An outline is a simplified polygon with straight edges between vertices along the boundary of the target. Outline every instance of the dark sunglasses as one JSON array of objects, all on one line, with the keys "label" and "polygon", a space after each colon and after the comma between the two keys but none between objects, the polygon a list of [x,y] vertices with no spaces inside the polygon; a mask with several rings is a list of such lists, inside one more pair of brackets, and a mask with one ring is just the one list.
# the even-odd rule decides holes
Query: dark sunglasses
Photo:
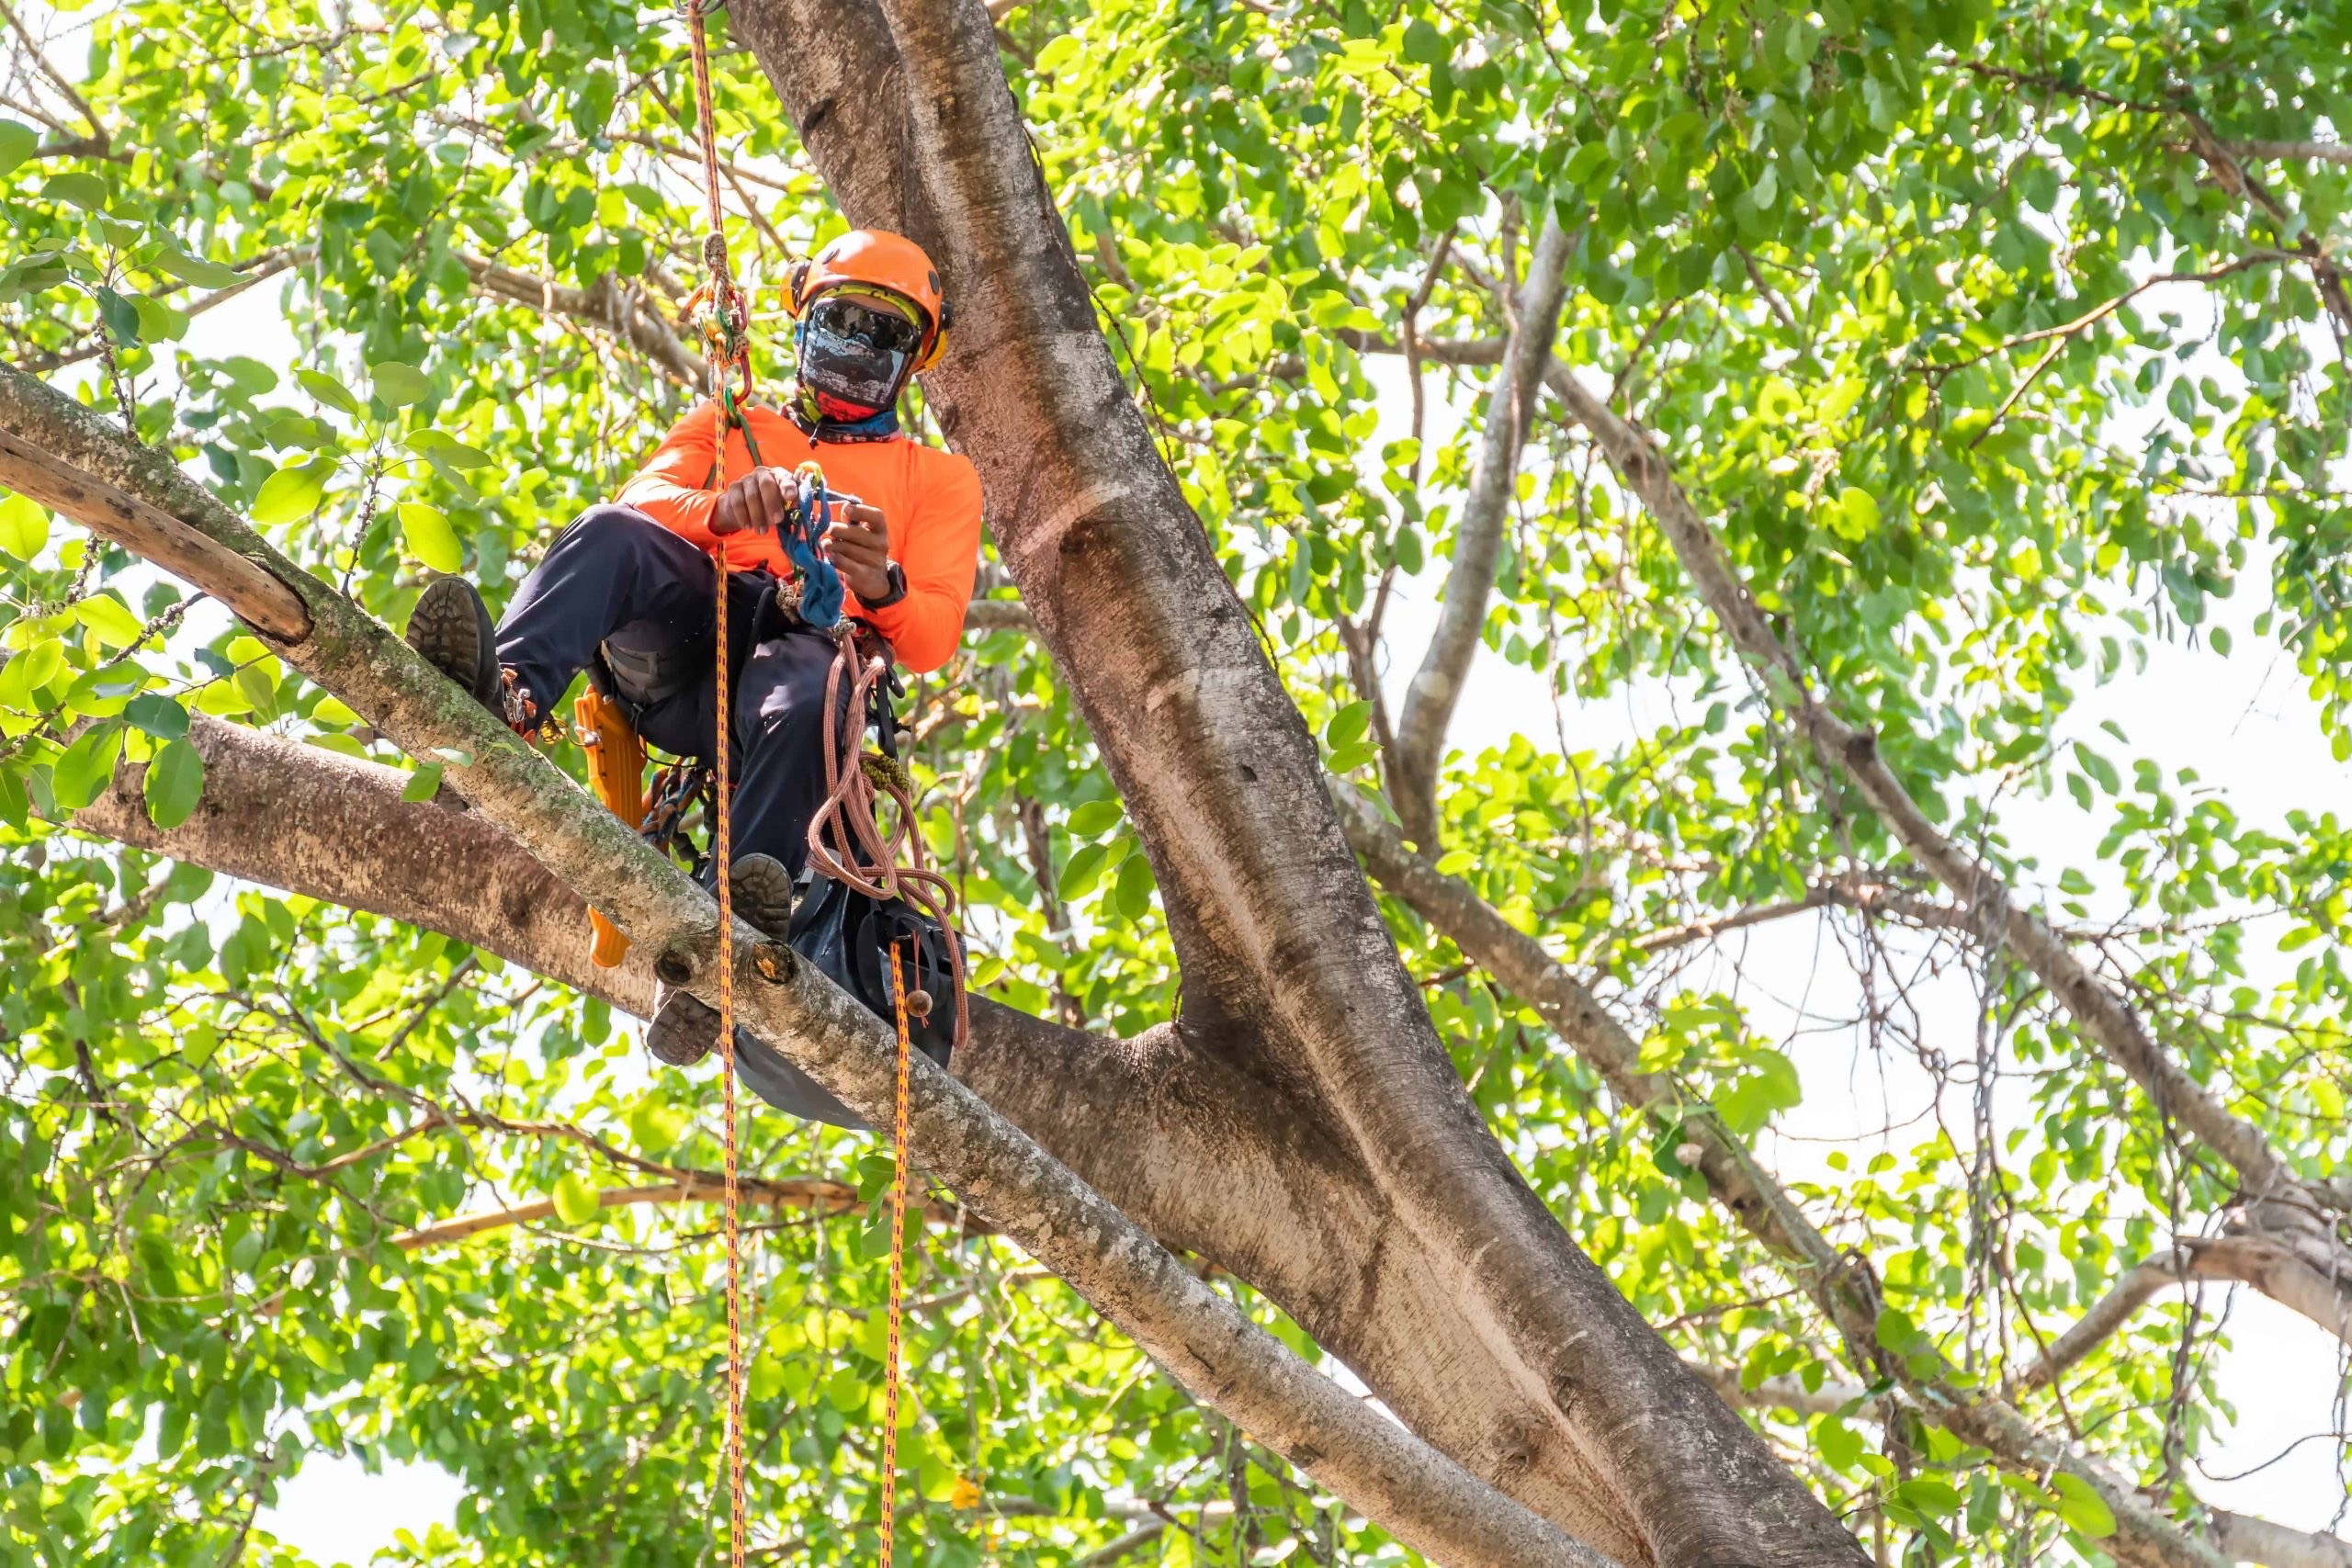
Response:
[{"label": "dark sunglasses", "polygon": [[910,355],[921,345],[922,331],[897,312],[867,305],[854,299],[836,297],[822,299],[810,308],[810,326],[830,335],[875,350]]}]

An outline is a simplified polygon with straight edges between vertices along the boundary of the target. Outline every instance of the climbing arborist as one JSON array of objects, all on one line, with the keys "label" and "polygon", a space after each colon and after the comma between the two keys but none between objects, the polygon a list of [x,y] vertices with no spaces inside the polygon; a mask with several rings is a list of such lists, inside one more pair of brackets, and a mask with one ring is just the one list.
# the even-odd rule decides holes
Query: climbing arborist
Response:
[{"label": "climbing arborist", "polygon": [[[922,248],[898,234],[863,229],[838,237],[789,274],[785,305],[797,322],[795,379],[785,409],[744,408],[751,441],[727,424],[719,400],[708,399],[681,420],[612,503],[589,508],[560,535],[494,628],[475,587],[458,577],[435,578],[421,595],[406,636],[421,654],[526,736],[540,733],[576,675],[587,669],[654,747],[707,761],[714,756],[714,557],[721,549],[728,564],[734,781],[731,883],[735,911],[774,938],[784,937],[811,818],[824,795],[820,723],[835,642],[800,618],[779,528],[791,518],[801,464],[815,462],[828,490],[854,497],[820,544],[846,591],[842,613],[878,631],[908,671],[930,671],[955,650],[974,584],[981,526],[981,486],[967,459],[910,439],[898,429],[897,402],[913,375],[937,360],[952,317],[939,276]],[[698,1060],[716,1043],[717,1011],[682,990],[661,997],[647,1044],[664,1062]],[[836,1104],[781,1057],[764,1050],[742,1055],[746,1082],[784,1109],[838,1121]]]}]

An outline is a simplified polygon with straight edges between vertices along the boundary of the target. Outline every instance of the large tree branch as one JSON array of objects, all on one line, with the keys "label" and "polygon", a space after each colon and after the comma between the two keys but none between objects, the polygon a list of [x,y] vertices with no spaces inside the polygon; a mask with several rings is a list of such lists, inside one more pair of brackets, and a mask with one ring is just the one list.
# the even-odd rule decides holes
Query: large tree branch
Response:
[{"label": "large tree branch", "polygon": [[2259,1564],[2266,1568],[2352,1568],[2352,1543],[2331,1533],[2302,1531],[2267,1520],[2215,1509],[2209,1515],[2212,1536],[2223,1553],[2235,1562]]},{"label": "large tree branch", "polygon": [[[1622,1102],[1680,1138],[1675,1157],[1697,1169],[1715,1200],[1786,1263],[1792,1280],[1812,1298],[1845,1339],[1849,1363],[1871,1380],[1891,1375],[1928,1417],[1990,1450],[2005,1468],[2033,1476],[2062,1468],[2097,1491],[2120,1520],[2121,1559],[2154,1568],[2211,1567],[2212,1549],[2158,1511],[2124,1478],[2038,1433],[2028,1417],[2003,1400],[1957,1393],[1939,1376],[1920,1376],[1905,1357],[1881,1357],[1877,1348],[1878,1288],[1866,1265],[1832,1244],[1706,1103],[1688,1095],[1669,1079],[1638,1067],[1639,1044],[1579,979],[1464,884],[1414,852],[1370,803],[1337,780],[1332,786],[1351,841],[1377,879],[1510,990],[1532,1004],[1558,1036],[1598,1070]],[[1753,1390],[1733,1403],[1756,1404]]]},{"label": "large tree branch", "polygon": [[[234,549],[207,536],[179,517],[52,455],[23,434],[24,425],[0,425],[0,483],[75,520],[210,594],[254,627],[282,640],[299,640],[310,635],[311,615],[300,595],[277,577],[259,551]],[[12,386],[31,387],[63,404],[64,400],[37,381],[11,368],[0,367]]]},{"label": "large tree branch", "polygon": [[2051,1345],[2019,1382],[2026,1387],[2052,1383],[2097,1348],[2166,1287],[2196,1281],[2244,1283],[2306,1317],[2338,1338],[2352,1342],[2352,1280],[2330,1276],[2328,1258],[2312,1256],[2308,1238],[2245,1231],[2214,1237],[2181,1237],[2169,1251],[2143,1261],[2119,1277],[2108,1292]]},{"label": "large tree branch", "polygon": [[[1804,664],[1780,638],[1733,566],[1724,547],[1651,442],[1565,368],[1550,381],[1645,507],[1741,656],[1798,726],[1826,765],[1843,776],[1916,859],[1970,909],[1978,931],[2036,976],[2067,1010],[2082,1035],[2136,1082],[2164,1112],[2222,1157],[2238,1175],[2258,1227],[2297,1245],[2324,1235],[2335,1198],[2293,1173],[2254,1123],[2236,1114],[2170,1057],[2125,1000],[2099,980],[2039,913],[2020,904],[1997,871],[1950,839],[1928,818],[1885,761],[1875,734],[1849,724],[1815,694]],[[2331,1277],[2352,1279],[2352,1256],[2328,1239]]]},{"label": "large tree branch", "polygon": [[664,377],[680,386],[691,389],[702,386],[706,368],[697,347],[664,316],[655,297],[641,287],[625,284],[616,274],[604,274],[588,288],[569,288],[473,256],[460,257],[479,289],[554,316],[590,324],[626,342],[645,355]]},{"label": "large tree branch", "polygon": [[[1191,1392],[1373,1516],[1402,1540],[1461,1563],[1594,1563],[1601,1560],[1317,1373],[1171,1257],[1157,1241],[956,1081],[919,1059],[909,1122],[911,1152],[971,1207],[1061,1276]],[[129,444],[89,411],[27,376],[0,370],[0,430],[176,521],[295,592],[309,613],[309,636],[278,642],[278,653],[413,754],[453,756],[446,776],[489,821],[513,836],[559,879],[586,895],[647,953],[664,979],[715,1000],[715,918],[709,897],[356,605],[285,558],[161,454]],[[886,1027],[789,951],[741,927],[733,978],[741,1019],[873,1123],[892,1111],[896,1057]],[[99,522],[114,521],[83,489],[74,500]]]},{"label": "large tree branch", "polygon": [[1534,423],[1535,406],[1558,323],[1572,240],[1554,213],[1545,221],[1517,296],[1515,319],[1487,398],[1480,447],[1453,535],[1451,569],[1445,581],[1438,623],[1406,696],[1391,761],[1391,798],[1411,840],[1433,853],[1438,846],[1437,784],[1446,735],[1484,631],[1524,444]]}]

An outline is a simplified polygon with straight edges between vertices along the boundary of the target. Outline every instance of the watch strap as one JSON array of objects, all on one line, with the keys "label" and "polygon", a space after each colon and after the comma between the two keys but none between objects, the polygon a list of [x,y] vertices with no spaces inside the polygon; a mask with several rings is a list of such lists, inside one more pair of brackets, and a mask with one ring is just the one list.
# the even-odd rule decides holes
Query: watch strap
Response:
[{"label": "watch strap", "polygon": [[904,573],[899,562],[893,560],[887,563],[886,570],[889,587],[888,592],[883,597],[865,602],[865,607],[870,611],[900,604],[907,596],[908,591]]}]

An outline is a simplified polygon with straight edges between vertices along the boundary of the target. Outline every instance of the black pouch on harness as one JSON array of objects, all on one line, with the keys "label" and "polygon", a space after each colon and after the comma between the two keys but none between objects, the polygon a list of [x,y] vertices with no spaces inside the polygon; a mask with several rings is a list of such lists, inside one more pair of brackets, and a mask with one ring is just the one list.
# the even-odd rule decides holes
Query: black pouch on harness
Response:
[{"label": "black pouch on harness", "polygon": [[[811,868],[797,879],[794,912],[785,940],[796,952],[887,1024],[895,1027],[895,1001],[891,971],[894,955],[906,966],[905,982],[910,1000],[916,991],[927,994],[931,1006],[922,1017],[910,1008],[909,1034],[911,1045],[944,1068],[950,1066],[962,977],[945,932],[939,922],[902,898],[876,899]],[[791,1115],[859,1131],[866,1124],[792,1063],[747,1033],[738,1031],[738,1064],[746,1084],[767,1103]],[[896,758],[896,732],[886,690],[877,688],[874,710],[865,719],[877,729],[885,754]]]},{"label": "black pouch on harness", "polygon": [[932,1003],[927,1017],[910,1015],[910,1037],[914,1046],[942,1066],[947,1066],[954,1041],[957,977],[941,926],[902,899],[876,900],[831,878],[812,872],[804,874],[786,942],[885,1022],[896,1021],[890,966],[902,942],[912,948],[907,981],[909,993],[927,992]]},{"label": "black pouch on harness", "polygon": [[[942,927],[899,898],[877,901],[840,882],[812,872],[802,875],[786,943],[888,1025],[896,1023],[889,960],[901,940],[911,940],[912,954],[907,990],[928,992],[932,1005],[926,1018],[909,1017],[910,1038],[914,1047],[944,1068],[951,1062],[959,981]],[[737,1031],[738,1066],[744,1081],[763,1101],[787,1114],[852,1130],[865,1130],[866,1123],[791,1062],[745,1031]]]}]

